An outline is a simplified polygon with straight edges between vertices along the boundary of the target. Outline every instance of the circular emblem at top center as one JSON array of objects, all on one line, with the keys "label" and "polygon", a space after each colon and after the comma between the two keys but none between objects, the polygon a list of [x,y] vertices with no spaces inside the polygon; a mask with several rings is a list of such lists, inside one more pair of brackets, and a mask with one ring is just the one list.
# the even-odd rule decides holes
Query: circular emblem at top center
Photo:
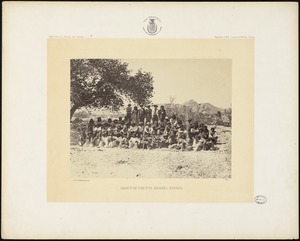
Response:
[{"label": "circular emblem at top center", "polygon": [[157,35],[161,30],[162,29],[161,24],[161,22],[157,17],[151,16],[144,20],[143,28],[146,34],[147,33],[149,35]]}]

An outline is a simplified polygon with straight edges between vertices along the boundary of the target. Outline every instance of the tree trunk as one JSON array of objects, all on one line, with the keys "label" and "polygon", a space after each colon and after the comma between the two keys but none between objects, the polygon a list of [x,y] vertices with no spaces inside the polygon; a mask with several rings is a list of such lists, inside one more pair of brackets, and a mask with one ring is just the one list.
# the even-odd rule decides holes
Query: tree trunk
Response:
[{"label": "tree trunk", "polygon": [[78,107],[74,105],[71,109],[70,112],[70,120],[71,120],[73,115],[77,109]]}]

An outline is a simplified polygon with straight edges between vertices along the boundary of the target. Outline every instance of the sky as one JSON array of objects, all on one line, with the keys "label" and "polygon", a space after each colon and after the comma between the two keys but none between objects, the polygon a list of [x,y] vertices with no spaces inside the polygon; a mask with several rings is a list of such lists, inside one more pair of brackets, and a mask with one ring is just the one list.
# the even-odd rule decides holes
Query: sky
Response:
[{"label": "sky", "polygon": [[174,103],[181,104],[188,100],[192,99],[199,103],[205,103],[207,102],[221,108],[229,108],[231,105],[231,65],[232,63],[230,59],[121,59],[129,64],[129,69],[133,70],[133,74],[139,69],[152,73],[154,81],[154,92],[152,100],[153,103],[162,104],[169,103],[169,96],[176,97]]}]

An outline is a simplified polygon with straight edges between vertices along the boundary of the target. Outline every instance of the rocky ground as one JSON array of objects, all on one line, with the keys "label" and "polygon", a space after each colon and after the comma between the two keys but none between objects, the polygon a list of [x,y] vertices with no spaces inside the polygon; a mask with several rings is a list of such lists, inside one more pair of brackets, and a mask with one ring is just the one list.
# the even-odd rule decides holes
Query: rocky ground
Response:
[{"label": "rocky ground", "polygon": [[227,127],[217,127],[217,131],[219,138],[217,146],[218,150],[194,152],[195,151],[179,151],[166,149],[146,150],[118,149],[120,148],[103,148],[88,146],[79,146],[72,142],[71,147],[71,171],[72,177],[81,178],[171,178],[231,178],[231,129]]}]

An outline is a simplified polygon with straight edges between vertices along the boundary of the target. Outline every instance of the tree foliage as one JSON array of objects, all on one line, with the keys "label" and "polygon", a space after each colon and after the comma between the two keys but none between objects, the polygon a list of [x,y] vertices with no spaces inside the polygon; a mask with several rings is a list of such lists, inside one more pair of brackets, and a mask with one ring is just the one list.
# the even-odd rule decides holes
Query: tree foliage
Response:
[{"label": "tree foliage", "polygon": [[137,103],[138,104],[147,104],[153,93],[153,78],[151,73],[140,70],[134,75],[131,75],[131,72],[128,68],[128,63],[115,59],[71,59],[71,84],[70,88],[71,98],[70,97],[71,105],[70,116],[72,119],[72,116],[77,109],[81,107],[111,108],[113,110],[117,110],[124,105],[124,100],[126,99]]}]

